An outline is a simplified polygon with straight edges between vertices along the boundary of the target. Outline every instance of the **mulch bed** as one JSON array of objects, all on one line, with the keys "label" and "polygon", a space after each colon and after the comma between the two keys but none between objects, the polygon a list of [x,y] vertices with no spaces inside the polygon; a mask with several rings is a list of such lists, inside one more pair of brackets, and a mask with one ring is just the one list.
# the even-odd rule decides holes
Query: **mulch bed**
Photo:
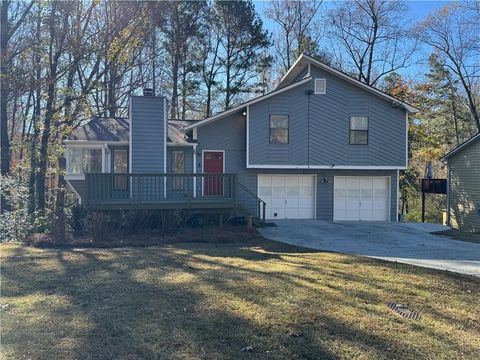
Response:
[{"label": "mulch bed", "polygon": [[181,242],[222,243],[249,241],[261,237],[255,230],[247,233],[245,225],[230,225],[222,227],[187,227],[166,234],[150,232],[129,234],[118,232],[112,233],[108,240],[96,241],[90,236],[68,236],[67,242],[61,243],[56,242],[52,236],[44,234],[31,234],[25,241],[26,245],[42,248],[50,248],[73,247],[96,248],[137,247],[145,247],[157,245]]}]

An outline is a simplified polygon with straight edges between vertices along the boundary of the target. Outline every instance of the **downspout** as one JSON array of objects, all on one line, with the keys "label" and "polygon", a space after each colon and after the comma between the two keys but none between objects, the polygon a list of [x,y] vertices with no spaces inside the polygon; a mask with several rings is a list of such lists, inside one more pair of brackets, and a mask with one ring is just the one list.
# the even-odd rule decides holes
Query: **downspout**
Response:
[{"label": "downspout", "polygon": [[310,168],[310,98],[313,93],[313,90],[309,89],[304,93],[306,93],[308,97],[307,108],[307,168]]},{"label": "downspout", "polygon": [[451,215],[450,208],[450,193],[451,175],[451,171],[450,167],[447,161],[447,195],[446,193],[447,199],[446,209],[447,213],[447,219],[446,224],[451,227],[451,218],[450,213]]}]

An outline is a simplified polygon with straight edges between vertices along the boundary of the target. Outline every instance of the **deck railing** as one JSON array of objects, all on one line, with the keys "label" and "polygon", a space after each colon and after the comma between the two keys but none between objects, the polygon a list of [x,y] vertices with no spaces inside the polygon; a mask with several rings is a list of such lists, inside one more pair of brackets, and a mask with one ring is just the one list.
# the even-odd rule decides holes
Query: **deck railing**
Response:
[{"label": "deck railing", "polygon": [[176,203],[202,201],[235,201],[236,191],[236,183],[235,174],[208,174],[204,173],[194,174],[170,174],[136,173],[119,174],[107,173],[86,173],[87,196],[86,204],[92,206],[105,204],[150,204],[171,202]]}]

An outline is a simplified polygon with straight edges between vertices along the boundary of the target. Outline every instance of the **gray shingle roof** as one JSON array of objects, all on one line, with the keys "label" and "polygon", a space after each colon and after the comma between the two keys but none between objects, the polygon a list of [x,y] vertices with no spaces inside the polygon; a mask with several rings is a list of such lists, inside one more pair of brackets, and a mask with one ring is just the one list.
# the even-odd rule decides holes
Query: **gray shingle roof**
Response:
[{"label": "gray shingle roof", "polygon": [[[95,117],[86,124],[75,129],[69,139],[69,140],[90,141],[129,141],[129,119],[125,118],[117,118]],[[185,134],[183,127],[183,122],[174,120],[168,122],[168,141],[175,143],[187,143],[189,139]]]},{"label": "gray shingle roof", "polygon": [[129,120],[124,118],[111,118],[95,117],[86,124],[75,129],[69,139],[70,140],[95,141],[129,141]]},{"label": "gray shingle roof", "polygon": [[451,150],[440,159],[442,161],[446,161],[453,156],[454,156],[464,149],[477,141],[480,141],[480,132],[475,135],[461,144],[457,146]]}]

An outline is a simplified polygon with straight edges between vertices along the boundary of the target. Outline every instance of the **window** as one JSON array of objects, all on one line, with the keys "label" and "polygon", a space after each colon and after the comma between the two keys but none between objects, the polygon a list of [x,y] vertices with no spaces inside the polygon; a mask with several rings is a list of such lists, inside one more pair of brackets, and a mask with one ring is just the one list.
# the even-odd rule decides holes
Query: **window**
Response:
[{"label": "window", "polygon": [[[183,151],[172,151],[172,173],[175,174],[184,174],[185,170],[185,152]],[[173,190],[184,190],[184,177],[174,177],[173,179],[172,186]]]},{"label": "window", "polygon": [[289,128],[288,130],[289,123],[289,119],[288,115],[270,115],[270,144],[288,144],[289,140]]},{"label": "window", "polygon": [[326,79],[316,78],[315,81],[315,88],[314,93],[317,94],[326,94]]},{"label": "window", "polygon": [[350,144],[359,145],[368,145],[368,117],[350,117]]},{"label": "window", "polygon": [[127,173],[128,171],[128,150],[126,149],[114,149],[113,152],[113,172],[116,173]]},{"label": "window", "polygon": [[127,175],[125,175],[128,171],[128,150],[124,149],[114,148],[112,151],[112,163],[113,161],[112,167],[114,175],[114,189],[118,191],[126,191],[128,187]]},{"label": "window", "polygon": [[98,173],[102,172],[102,149],[76,148],[68,148],[68,162],[67,175],[79,175],[87,173]]}]

